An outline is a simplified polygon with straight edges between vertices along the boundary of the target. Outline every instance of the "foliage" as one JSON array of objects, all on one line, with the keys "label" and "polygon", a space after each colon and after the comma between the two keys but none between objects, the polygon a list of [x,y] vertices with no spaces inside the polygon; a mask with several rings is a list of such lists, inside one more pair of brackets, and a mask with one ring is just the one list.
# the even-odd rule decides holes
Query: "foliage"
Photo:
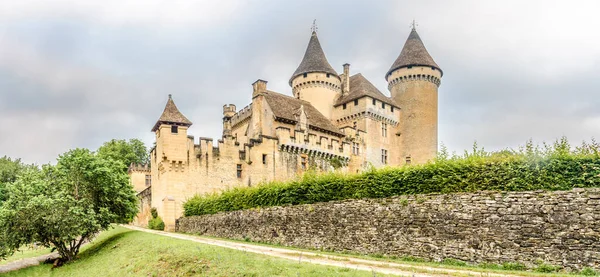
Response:
[{"label": "foliage", "polygon": [[104,158],[110,158],[114,160],[121,161],[126,168],[131,164],[149,164],[149,153],[146,147],[142,141],[138,139],[122,140],[113,139],[104,143],[102,146],[98,148],[97,153],[100,156]]},{"label": "foliage", "polygon": [[24,170],[29,167],[34,167],[32,166],[28,166],[23,164],[20,159],[12,159],[6,156],[0,158],[0,204],[6,200],[7,194],[7,187],[10,183],[14,182],[19,174]]},{"label": "foliage", "polygon": [[76,257],[82,244],[100,231],[109,228],[111,222],[129,222],[137,212],[136,198],[133,189],[129,183],[128,176],[122,169],[121,163],[110,159],[104,159],[85,149],[76,149],[59,156],[56,166],[46,165],[40,170],[30,169],[19,175],[16,181],[8,187],[8,199],[0,209],[0,235],[4,244],[0,253],[0,257],[11,254],[21,246],[36,242],[42,246],[55,248],[61,256],[62,261],[71,261]]},{"label": "foliage", "polygon": [[596,276],[600,275],[597,271],[592,268],[587,267],[583,269],[579,272],[580,275],[589,276]]},{"label": "foliage", "polygon": [[559,266],[555,266],[548,264],[543,263],[539,265],[534,269],[535,272],[546,273],[550,273],[557,272],[562,268]]},{"label": "foliage", "polygon": [[163,221],[160,217],[156,217],[151,219],[150,219],[148,223],[148,227],[149,229],[158,230],[164,230],[165,226],[164,222]]},{"label": "foliage", "polygon": [[165,225],[163,221],[158,215],[156,208],[151,208],[151,211],[152,219],[150,219],[148,223],[148,227],[149,229],[158,230],[164,230]]},{"label": "foliage", "polygon": [[365,198],[379,198],[399,195],[437,193],[471,192],[484,190],[501,191],[554,190],[569,190],[575,187],[600,187],[600,145],[594,141],[572,149],[565,137],[551,144],[535,145],[530,141],[517,150],[505,150],[489,153],[475,144],[471,151],[467,151],[461,156],[446,154],[431,163],[395,168],[372,169],[364,173],[355,175],[335,173],[321,175],[307,174],[298,180],[285,183],[276,182],[248,188],[234,188],[221,193],[194,196],[184,204],[185,215],[190,216],[261,207],[304,204],[337,200]]}]

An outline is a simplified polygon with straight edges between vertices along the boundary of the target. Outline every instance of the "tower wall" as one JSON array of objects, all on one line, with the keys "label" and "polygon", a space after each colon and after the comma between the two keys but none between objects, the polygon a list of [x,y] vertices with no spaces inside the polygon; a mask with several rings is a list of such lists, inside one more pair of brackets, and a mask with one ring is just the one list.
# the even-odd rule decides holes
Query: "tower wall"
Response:
[{"label": "tower wall", "polygon": [[292,90],[295,97],[309,102],[320,112],[329,119],[332,119],[333,111],[333,106],[336,98],[341,92],[341,83],[340,79],[337,75],[317,72],[312,73],[306,73],[306,78],[304,75],[300,75],[292,80]]},{"label": "tower wall", "polygon": [[436,157],[438,144],[438,88],[440,84],[441,72],[437,69],[431,67],[417,66],[399,68],[387,76],[388,85],[392,98],[401,106],[400,119],[400,137],[402,148],[400,151],[399,164],[405,164],[407,157],[410,157],[411,163],[424,163]]}]

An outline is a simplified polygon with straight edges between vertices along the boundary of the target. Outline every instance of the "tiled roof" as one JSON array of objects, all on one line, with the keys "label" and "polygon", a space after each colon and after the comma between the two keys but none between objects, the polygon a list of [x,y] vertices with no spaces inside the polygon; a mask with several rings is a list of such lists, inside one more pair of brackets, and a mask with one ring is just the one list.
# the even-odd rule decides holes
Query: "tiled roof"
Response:
[{"label": "tiled roof", "polygon": [[349,93],[342,96],[343,97],[338,98],[334,106],[338,106],[366,96],[373,98],[393,106],[399,108],[399,105],[391,98],[386,96],[381,92],[370,82],[361,74],[359,73],[350,77],[350,89]]},{"label": "tiled roof", "polygon": [[169,93],[169,97],[164,110],[162,114],[152,129],[153,132],[157,130],[160,124],[164,123],[169,124],[169,123],[174,124],[178,124],[187,126],[191,126],[192,122],[190,121],[179,111],[174,102],[171,95]]},{"label": "tiled roof", "polygon": [[411,66],[427,66],[434,67],[441,71],[441,69],[435,62],[426,49],[423,43],[415,29],[413,28],[408,38],[405,43],[403,48],[400,54],[393,64],[388,72],[387,71],[386,78],[392,72],[399,68]]},{"label": "tiled roof", "polygon": [[291,84],[294,78],[305,73],[318,72],[329,73],[338,76],[336,72],[329,63],[319,42],[316,32],[313,32],[310,39],[309,43],[303,58],[300,64],[290,79],[289,83]]},{"label": "tiled roof", "polygon": [[313,128],[327,131],[338,135],[339,136],[344,136],[336,126],[316,109],[309,102],[275,92],[271,91],[262,92],[268,104],[271,108],[276,118],[283,119],[289,121],[297,122],[297,119],[295,115],[300,108],[304,105],[304,110],[307,116],[309,126]]}]

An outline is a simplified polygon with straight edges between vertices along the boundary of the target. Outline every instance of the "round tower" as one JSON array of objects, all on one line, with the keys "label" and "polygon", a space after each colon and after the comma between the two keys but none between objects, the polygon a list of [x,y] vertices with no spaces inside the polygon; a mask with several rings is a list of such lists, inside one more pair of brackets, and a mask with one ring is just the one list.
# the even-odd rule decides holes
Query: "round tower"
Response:
[{"label": "round tower", "polygon": [[401,108],[400,117],[400,126],[401,156],[399,157],[401,164],[408,163],[423,163],[436,157],[438,145],[438,90],[443,72],[428,53],[414,26],[400,54],[385,76],[392,97]]},{"label": "round tower", "polygon": [[293,93],[296,98],[310,102],[314,107],[326,117],[331,119],[333,110],[333,106],[336,98],[341,91],[341,80],[336,72],[328,62],[319,41],[315,30],[313,30],[309,43],[302,61],[290,79],[289,83],[292,88]]}]

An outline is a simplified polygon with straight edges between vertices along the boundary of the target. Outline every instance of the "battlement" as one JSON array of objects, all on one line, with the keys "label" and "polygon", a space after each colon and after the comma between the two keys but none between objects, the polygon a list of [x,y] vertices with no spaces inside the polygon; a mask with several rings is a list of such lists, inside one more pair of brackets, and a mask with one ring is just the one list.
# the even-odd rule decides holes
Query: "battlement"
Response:
[{"label": "battlement", "polygon": [[223,105],[223,113],[224,115],[229,114],[234,115],[236,111],[236,106],[233,104],[225,104],[227,105]]},{"label": "battlement", "polygon": [[248,118],[252,115],[252,104],[250,104],[245,107],[232,116],[231,121],[231,125],[232,127],[243,121]]},{"label": "battlement", "polygon": [[150,165],[148,164],[136,164],[132,163],[128,168],[128,173],[137,172],[150,172]]}]

